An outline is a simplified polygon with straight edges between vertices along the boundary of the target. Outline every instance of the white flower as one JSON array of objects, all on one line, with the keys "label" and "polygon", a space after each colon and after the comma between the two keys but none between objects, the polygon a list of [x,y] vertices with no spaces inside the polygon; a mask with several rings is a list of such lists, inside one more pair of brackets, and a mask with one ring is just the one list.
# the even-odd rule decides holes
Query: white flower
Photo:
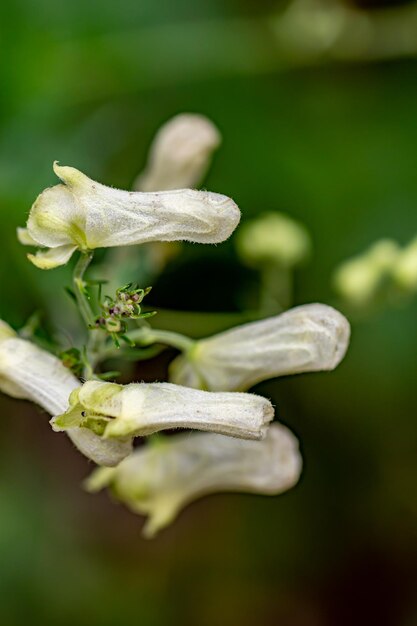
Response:
[{"label": "white flower", "polygon": [[[19,338],[7,324],[0,322],[0,390],[13,397],[29,400],[39,405],[49,413],[53,415],[61,413],[67,409],[69,395],[81,384],[62,363],[58,358],[28,341]],[[131,452],[131,441],[107,441],[98,436],[88,429],[75,427],[66,431],[75,446],[86,456],[98,464],[111,466],[116,465]]]},{"label": "white flower", "polygon": [[350,330],[349,324],[345,317],[333,308],[322,304],[311,304],[297,307],[277,316],[243,325],[206,339],[200,340],[187,352],[173,360],[170,369],[170,380],[176,383],[196,388],[205,388],[214,391],[246,390],[256,383],[274,377],[305,372],[334,369],[344,357],[349,342]]},{"label": "white flower", "polygon": [[274,423],[269,429],[266,438],[261,441],[245,441],[210,433],[188,434],[165,438],[160,442],[137,449],[115,468],[100,468],[94,471],[86,483],[87,490],[94,492],[108,486],[114,495],[135,512],[149,516],[144,532],[145,536],[152,537],[162,528],[172,522],[182,508],[195,499],[214,492],[249,492],[267,495],[276,495],[294,486],[297,482],[301,471],[302,463],[297,441],[291,432],[283,426]]},{"label": "white flower", "polygon": [[106,438],[122,438],[148,435],[164,429],[183,428],[211,431],[231,436],[252,439],[261,439],[265,434],[267,425],[273,419],[274,411],[270,401],[260,396],[244,393],[214,393],[196,390],[167,383],[133,383],[126,385],[96,381],[88,381],[80,388],[75,390],[71,396],[69,410],[64,414],[53,419],[52,424],[55,431],[75,426],[83,426],[90,429]]},{"label": "white flower", "polygon": [[154,241],[177,241],[182,240],[200,243],[219,243],[228,238],[236,227],[240,218],[239,209],[231,199],[221,194],[187,189],[150,193],[121,191],[95,182],[75,168],[60,166],[55,162],[54,171],[64,183],[47,189],[39,195],[31,209],[26,229],[18,229],[18,236],[21,243],[43,247],[49,249],[28,257],[40,269],[49,269],[66,263],[76,249],[85,251],[101,247],[124,246]]},{"label": "white flower", "polygon": [[311,247],[310,237],[305,227],[285,214],[276,212],[272,213],[264,213],[255,219],[244,222],[236,235],[236,245],[238,253],[244,262],[255,267],[272,263],[286,267],[294,267],[306,259],[310,253]]},{"label": "white flower", "polygon": [[202,115],[196,114],[181,114],[174,117],[161,127],[155,137],[150,150],[148,163],[144,172],[140,175],[135,183],[134,188],[143,191],[151,191],[190,188],[198,186],[207,171],[213,152],[220,145],[221,139],[220,133],[211,121]]}]

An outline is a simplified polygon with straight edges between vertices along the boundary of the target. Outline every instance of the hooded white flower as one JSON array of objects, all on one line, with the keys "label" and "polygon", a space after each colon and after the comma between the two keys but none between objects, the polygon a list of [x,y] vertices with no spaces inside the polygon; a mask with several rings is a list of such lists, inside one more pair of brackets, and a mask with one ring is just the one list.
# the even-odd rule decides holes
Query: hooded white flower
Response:
[{"label": "hooded white flower", "polygon": [[210,163],[213,152],[217,149],[221,141],[221,137],[219,131],[209,119],[200,114],[180,114],[171,119],[159,129],[152,144],[147,165],[144,171],[135,182],[134,188],[145,192],[154,191],[197,187],[205,175]]},{"label": "hooded white flower", "polygon": [[[79,380],[66,368],[58,358],[28,341],[19,338],[13,330],[4,322],[0,321],[0,390],[13,397],[29,400],[39,405],[49,413],[53,415],[61,413],[67,409],[69,396],[80,384]],[[98,464],[111,466],[116,465],[129,454],[132,448],[131,441],[105,441],[88,429],[75,427],[66,431],[75,446],[86,456]]]},{"label": "hooded white flower", "polygon": [[206,339],[200,340],[187,352],[173,360],[170,369],[170,380],[176,383],[196,388],[205,388],[214,391],[244,390],[261,381],[280,376],[305,372],[334,369],[344,357],[349,342],[350,330],[349,324],[345,317],[333,308],[322,304],[311,304],[297,307],[277,316],[243,325]]},{"label": "hooded white flower", "polygon": [[260,396],[244,393],[217,393],[195,390],[168,383],[133,383],[126,385],[96,381],[87,381],[83,386],[73,392],[70,398],[70,408],[66,413],[53,419],[52,423],[54,430],[63,430],[76,426],[83,426],[90,429],[106,438],[122,438],[148,435],[164,429],[187,428],[215,432],[231,436],[249,439],[260,439],[265,436],[267,425],[273,419],[274,411],[270,401]]},{"label": "hooded white flower", "polygon": [[122,191],[97,183],[75,168],[60,166],[55,162],[54,170],[63,183],[47,189],[38,196],[30,211],[26,229],[18,229],[18,236],[21,243],[50,249],[28,257],[34,264],[42,269],[49,269],[66,263],[76,249],[84,251],[102,247],[126,246],[154,241],[189,241],[199,243],[219,243],[227,239],[236,227],[240,218],[239,209],[231,199],[221,194],[187,189],[150,193]]},{"label": "hooded white flower", "polygon": [[94,492],[108,486],[114,495],[128,506],[132,511],[149,516],[144,532],[145,536],[151,537],[174,520],[182,508],[195,499],[214,492],[247,492],[268,495],[276,495],[294,486],[297,482],[301,471],[302,463],[297,441],[293,434],[283,426],[274,423],[269,429],[265,439],[261,441],[245,441],[210,433],[195,433],[165,438],[160,442],[137,449],[115,468],[100,468],[94,471],[86,483],[87,490]]}]

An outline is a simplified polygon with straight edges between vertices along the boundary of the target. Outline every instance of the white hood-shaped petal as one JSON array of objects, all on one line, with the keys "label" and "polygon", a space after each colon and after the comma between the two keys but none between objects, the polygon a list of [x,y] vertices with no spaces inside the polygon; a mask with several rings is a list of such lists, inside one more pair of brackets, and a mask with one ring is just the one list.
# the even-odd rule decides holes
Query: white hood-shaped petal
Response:
[{"label": "white hood-shaped petal", "polygon": [[213,153],[221,143],[221,137],[219,131],[209,119],[200,114],[180,114],[171,119],[160,128],[156,135],[149,152],[148,162],[144,172],[135,180],[134,188],[146,192],[161,190],[196,188],[202,180],[209,166]]},{"label": "white hood-shaped petal", "polygon": [[[0,390],[13,397],[29,400],[39,405],[49,413],[53,415],[61,413],[67,409],[69,396],[80,384],[79,380],[66,368],[58,358],[28,341],[12,336],[1,341],[2,333],[2,328],[7,326],[3,322],[0,326]],[[130,442],[104,440],[89,430],[84,428],[68,429],[67,433],[77,448],[86,456],[99,465],[114,466],[129,454],[132,448]]]},{"label": "white hood-shaped petal", "polygon": [[346,352],[350,335],[350,326],[345,317],[333,308],[322,304],[311,304],[297,307],[277,316],[243,325],[198,342],[189,352],[179,356],[172,363],[170,369],[170,380],[175,383],[197,388],[201,387],[215,391],[245,390],[263,380],[285,375],[323,370],[332,370],[340,363]]},{"label": "white hood-shaped petal", "polygon": [[267,399],[253,394],[241,393],[215,393],[191,389],[168,383],[133,383],[126,385],[96,381],[88,381],[70,397],[70,409],[64,414],[51,420],[54,429],[59,430],[79,425],[90,428],[105,438],[120,438],[149,435],[165,429],[186,428],[215,432],[235,437],[250,439],[260,439],[264,437],[269,423],[273,418],[274,412],[272,405]]},{"label": "white hood-shaped petal", "polygon": [[189,241],[199,243],[219,243],[227,239],[235,229],[240,219],[240,210],[230,198],[216,193],[186,189],[171,191],[148,193],[124,191],[105,186],[92,180],[81,172],[71,167],[60,166],[55,163],[54,170],[64,183],[47,189],[38,197],[31,209],[27,224],[27,231],[20,229],[18,236],[20,241],[25,243],[34,241],[41,247],[60,249],[57,253],[44,259],[46,253],[41,251],[36,257],[30,257],[34,263],[39,256],[41,260],[37,265],[45,269],[66,263],[73,250],[77,248],[84,251],[101,247],[125,246],[155,241]]},{"label": "white hood-shaped petal", "polygon": [[299,479],[302,463],[297,441],[293,434],[283,426],[273,423],[263,441],[245,441],[210,433],[197,433],[174,436],[136,450],[114,469],[102,468],[95,470],[86,483],[87,490],[95,492],[107,486],[115,496],[135,512],[149,516],[144,532],[147,537],[152,537],[161,529],[173,521],[181,509],[197,498],[214,492],[249,492],[267,495],[276,495],[294,486]]}]

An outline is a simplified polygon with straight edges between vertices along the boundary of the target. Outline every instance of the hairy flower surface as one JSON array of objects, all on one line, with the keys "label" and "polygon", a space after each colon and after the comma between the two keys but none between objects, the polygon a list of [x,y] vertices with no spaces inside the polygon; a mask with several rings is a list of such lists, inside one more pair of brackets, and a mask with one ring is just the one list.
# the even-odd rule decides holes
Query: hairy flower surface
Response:
[{"label": "hairy flower surface", "polygon": [[84,251],[102,247],[126,246],[154,241],[188,241],[200,243],[220,243],[229,237],[239,222],[240,212],[236,204],[226,196],[216,193],[186,189],[149,193],[124,191],[105,186],[90,179],[86,175],[72,167],[60,166],[55,162],[54,171],[63,183],[47,189],[38,196],[30,211],[26,229],[18,229],[19,241],[26,245],[35,245],[49,249],[38,251],[36,255],[28,255],[31,261],[42,269],[49,269],[66,263],[76,249]]},{"label": "hairy flower surface", "polygon": [[196,187],[202,180],[209,166],[213,152],[217,149],[221,142],[221,137],[219,131],[209,119],[202,115],[185,113],[175,116],[160,128],[152,144],[147,165],[144,171],[135,182],[134,188],[143,191],[151,191],[190,188]]},{"label": "hairy flower surface", "polygon": [[204,388],[216,391],[244,390],[263,380],[279,376],[314,371],[334,369],[344,357],[349,342],[350,330],[349,324],[345,317],[333,308],[322,304],[311,304],[297,307],[277,316],[243,325],[209,338],[198,341],[189,351],[178,357],[172,362],[170,369],[170,378],[173,382],[196,388]]},{"label": "hairy flower surface", "polygon": [[65,414],[58,416],[52,420],[53,429],[58,430],[79,426],[91,429],[105,438],[121,438],[148,435],[164,429],[183,428],[211,431],[231,436],[252,439],[261,439],[265,434],[268,423],[273,419],[274,411],[270,402],[261,396],[243,393],[214,393],[195,390],[168,383],[133,383],[126,385],[96,381],[87,381],[82,387],[74,391],[70,399],[70,408]]},{"label": "hairy flower surface", "polygon": [[[0,390],[13,397],[29,400],[39,405],[49,413],[53,415],[61,413],[67,409],[69,396],[80,384],[79,380],[66,368],[58,358],[28,341],[19,338],[7,324],[0,322]],[[98,464],[112,466],[118,463],[131,452],[131,441],[106,441],[87,429],[75,427],[66,431],[75,446],[86,456]]]},{"label": "hairy flower surface", "polygon": [[115,496],[135,512],[150,516],[143,532],[149,538],[174,520],[182,508],[195,499],[214,492],[249,492],[270,495],[276,495],[292,487],[298,480],[301,471],[302,463],[297,441],[293,434],[283,426],[273,423],[263,441],[245,441],[210,433],[197,433],[174,436],[152,445],[137,449],[115,468],[100,468],[94,471],[86,483],[88,491],[97,491],[107,486]]}]

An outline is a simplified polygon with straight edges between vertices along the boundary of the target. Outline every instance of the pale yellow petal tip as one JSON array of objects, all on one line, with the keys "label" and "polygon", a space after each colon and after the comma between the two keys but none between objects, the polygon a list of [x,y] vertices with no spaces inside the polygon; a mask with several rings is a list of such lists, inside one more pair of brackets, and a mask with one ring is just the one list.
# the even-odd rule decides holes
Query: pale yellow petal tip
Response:
[{"label": "pale yellow petal tip", "polygon": [[154,510],[148,511],[148,516],[142,529],[142,535],[146,540],[154,539],[159,532],[168,526],[173,523],[178,513],[177,508],[172,506],[165,502],[160,502],[155,504]]},{"label": "pale yellow petal tip", "polygon": [[66,426],[61,425],[61,421],[65,416],[65,414],[61,414],[63,415],[58,415],[53,417],[49,422],[54,432],[62,432],[66,430]]},{"label": "pale yellow petal tip", "polygon": [[87,176],[79,170],[73,167],[69,166],[63,166],[59,165],[59,161],[54,161],[53,166],[53,171],[62,182],[69,186],[79,183],[84,180],[89,180]]},{"label": "pale yellow petal tip", "polygon": [[39,251],[35,254],[28,254],[27,257],[37,268],[44,270],[54,269],[55,268],[66,264],[70,259],[77,248],[76,246],[68,245],[65,245],[54,248],[45,251]]},{"label": "pale yellow petal tip", "polygon": [[99,467],[92,472],[82,483],[83,487],[87,492],[91,493],[95,493],[110,485],[114,476],[116,471],[114,467]]},{"label": "pale yellow petal tip", "polygon": [[33,238],[29,233],[28,229],[26,228],[18,227],[17,230],[17,238],[19,242],[23,245],[29,246],[33,246],[38,247],[39,245]]},{"label": "pale yellow petal tip", "polygon": [[7,323],[2,320],[0,320],[0,342],[17,336],[17,334]]}]

